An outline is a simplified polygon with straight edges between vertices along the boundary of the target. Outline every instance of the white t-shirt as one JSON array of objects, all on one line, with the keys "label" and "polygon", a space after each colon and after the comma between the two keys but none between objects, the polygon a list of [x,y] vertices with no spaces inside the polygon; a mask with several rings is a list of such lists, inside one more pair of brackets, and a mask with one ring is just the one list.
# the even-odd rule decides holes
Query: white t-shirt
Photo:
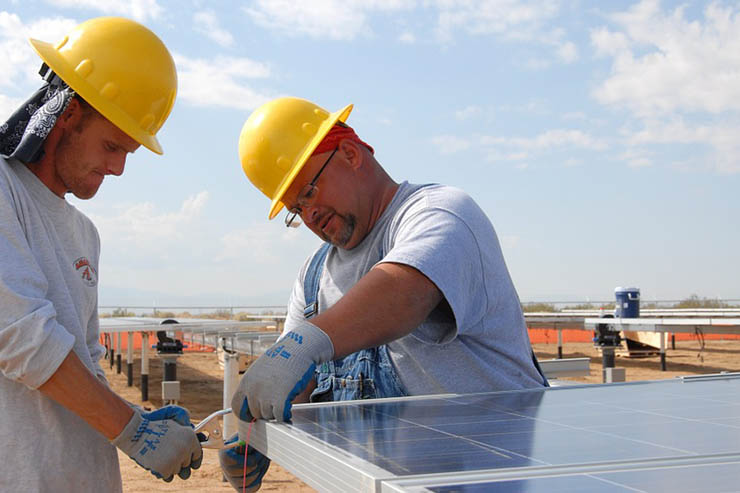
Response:
[{"label": "white t-shirt", "polygon": [[0,312],[0,440],[5,450],[0,461],[0,491],[114,491],[121,491],[121,480],[116,449],[106,439],[75,414],[35,390],[52,376],[71,349],[96,376],[105,379],[98,362],[104,351],[98,340],[97,290],[99,251],[99,236],[91,221],[65,200],[55,195],[22,163],[0,158]]},{"label": "white t-shirt", "polygon": [[[331,247],[321,278],[319,294],[319,312],[331,307],[377,263],[390,262],[412,266],[434,282],[446,300],[412,333],[388,344],[389,354],[408,395],[481,392],[541,387],[542,379],[532,361],[531,348],[518,296],[508,273],[494,228],[485,214],[469,196],[459,189],[442,185],[414,185],[404,181],[372,230],[360,244],[351,250]],[[292,291],[285,330],[289,331],[302,316],[305,303],[303,281],[308,264],[307,260]]]}]

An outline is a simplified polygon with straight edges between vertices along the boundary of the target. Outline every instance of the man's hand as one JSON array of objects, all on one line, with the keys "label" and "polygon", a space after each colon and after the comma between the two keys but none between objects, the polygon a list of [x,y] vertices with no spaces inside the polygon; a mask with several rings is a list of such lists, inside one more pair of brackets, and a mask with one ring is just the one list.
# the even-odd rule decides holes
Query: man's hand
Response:
[{"label": "man's hand", "polygon": [[199,469],[202,459],[202,449],[190,422],[188,413],[184,408],[176,406],[167,406],[150,413],[141,413],[135,410],[131,419],[119,436],[114,439],[112,443],[157,477],[167,482],[171,481],[176,473],[182,479],[190,478],[191,469]]},{"label": "man's hand", "polygon": [[[255,492],[260,489],[262,479],[269,467],[270,463],[269,459],[251,446],[249,446],[245,456],[245,447],[243,444],[237,447],[228,449],[221,449],[218,454],[221,468],[224,475],[231,485],[239,492],[245,491],[250,493]],[[238,435],[234,435],[224,443],[228,444],[233,443],[238,439]]]},{"label": "man's hand", "polygon": [[332,341],[320,328],[305,320],[293,330],[286,334],[251,365],[243,377],[232,399],[232,409],[242,421],[250,421],[254,418],[273,419],[280,421],[289,421],[291,417],[291,402],[307,385],[313,376],[316,365],[331,360],[334,353]]}]

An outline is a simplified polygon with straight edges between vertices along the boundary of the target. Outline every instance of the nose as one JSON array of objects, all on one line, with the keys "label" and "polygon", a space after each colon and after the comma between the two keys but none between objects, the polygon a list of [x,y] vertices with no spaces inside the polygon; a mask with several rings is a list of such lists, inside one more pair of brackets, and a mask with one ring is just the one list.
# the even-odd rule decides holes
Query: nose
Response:
[{"label": "nose", "polygon": [[319,213],[318,208],[313,205],[309,205],[308,207],[304,208],[301,214],[301,219],[302,217],[304,223],[308,225],[312,225],[317,221],[319,217]]},{"label": "nose", "polygon": [[122,175],[124,171],[126,159],[126,155],[121,156],[116,156],[110,159],[107,164],[107,174],[111,174],[117,176]]}]

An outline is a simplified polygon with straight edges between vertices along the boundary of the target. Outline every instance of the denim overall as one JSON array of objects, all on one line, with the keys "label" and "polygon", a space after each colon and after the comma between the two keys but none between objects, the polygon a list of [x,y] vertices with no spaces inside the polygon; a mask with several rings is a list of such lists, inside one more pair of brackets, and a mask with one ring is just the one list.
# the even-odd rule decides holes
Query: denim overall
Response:
[{"label": "denim overall", "polygon": [[[386,344],[382,346],[361,350],[345,357],[322,364],[316,370],[317,387],[310,396],[310,402],[338,401],[405,396],[406,394],[391,362]],[[318,295],[321,274],[330,245],[326,242],[314,256],[309,264],[304,280],[304,294],[306,305],[304,309],[304,318],[309,319],[318,313]],[[550,387],[549,383],[543,372],[533,351],[532,360],[543,381],[544,387]]]},{"label": "denim overall", "polygon": [[[310,402],[338,401],[405,396],[406,394],[391,362],[386,345],[361,350],[345,357],[322,364],[316,370],[317,387],[310,396]],[[327,243],[315,254],[310,263],[304,279],[304,293],[306,305],[304,312],[304,318],[309,319],[318,313],[318,296],[320,279],[327,254],[331,245]]]}]

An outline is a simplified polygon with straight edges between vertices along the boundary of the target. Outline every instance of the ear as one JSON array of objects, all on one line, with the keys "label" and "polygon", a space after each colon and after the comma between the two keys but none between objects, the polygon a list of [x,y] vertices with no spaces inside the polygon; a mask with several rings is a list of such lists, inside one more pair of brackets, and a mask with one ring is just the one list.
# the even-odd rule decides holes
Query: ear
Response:
[{"label": "ear", "polygon": [[359,169],[363,164],[365,155],[359,145],[355,141],[348,139],[340,140],[339,149],[351,169]]},{"label": "ear", "polygon": [[72,97],[65,111],[58,118],[55,126],[59,127],[63,129],[72,128],[76,126],[82,116],[83,111],[81,105],[76,97]]}]

